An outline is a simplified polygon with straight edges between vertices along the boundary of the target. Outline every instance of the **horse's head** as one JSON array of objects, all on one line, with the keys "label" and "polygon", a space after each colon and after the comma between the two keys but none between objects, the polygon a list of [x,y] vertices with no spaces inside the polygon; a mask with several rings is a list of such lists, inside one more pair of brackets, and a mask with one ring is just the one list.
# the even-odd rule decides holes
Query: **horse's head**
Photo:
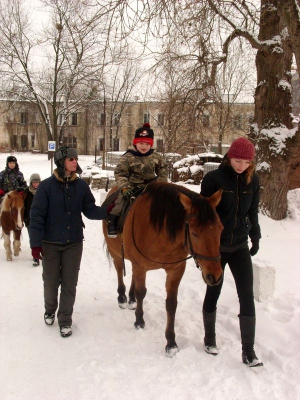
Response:
[{"label": "horse's head", "polygon": [[15,191],[11,191],[6,194],[3,200],[2,207],[2,212],[6,211],[7,213],[13,221],[15,228],[15,230],[20,230],[23,228],[24,214],[24,200],[26,196],[24,193],[21,193],[14,190]]},{"label": "horse's head", "polygon": [[222,278],[222,270],[220,262],[220,238],[223,226],[215,210],[216,207],[221,200],[222,190],[220,190],[207,199],[199,195],[188,197],[180,192],[180,200],[186,211],[185,245],[188,251],[193,257],[198,268],[201,269],[203,278],[206,284],[211,286],[219,284]]}]

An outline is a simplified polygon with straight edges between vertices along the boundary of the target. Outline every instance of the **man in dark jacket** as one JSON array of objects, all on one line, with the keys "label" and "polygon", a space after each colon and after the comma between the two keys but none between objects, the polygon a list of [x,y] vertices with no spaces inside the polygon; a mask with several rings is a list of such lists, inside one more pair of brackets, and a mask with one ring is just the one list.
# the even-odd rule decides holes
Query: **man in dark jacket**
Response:
[{"label": "man in dark jacket", "polygon": [[[65,147],[61,147],[54,155],[54,160],[57,167],[52,176],[42,181],[34,197],[30,214],[30,243],[33,258],[42,259],[43,271],[45,311],[44,318],[46,325],[53,325],[55,318],[55,313],[58,308],[57,315],[61,336],[66,338],[72,334],[72,316],[83,246],[83,224],[81,212],[89,219],[100,220],[107,218],[107,208],[96,206],[94,197],[87,183],[76,175],[82,172],[78,164],[78,157],[76,149]],[[58,287],[61,286],[60,298],[58,307]]]}]

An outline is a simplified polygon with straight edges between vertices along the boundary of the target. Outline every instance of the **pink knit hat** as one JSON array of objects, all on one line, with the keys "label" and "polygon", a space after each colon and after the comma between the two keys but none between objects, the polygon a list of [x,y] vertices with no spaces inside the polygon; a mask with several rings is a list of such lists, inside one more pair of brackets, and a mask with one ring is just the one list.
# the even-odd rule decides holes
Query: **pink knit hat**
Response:
[{"label": "pink knit hat", "polygon": [[253,144],[247,139],[243,137],[240,137],[232,143],[227,154],[228,159],[229,158],[233,158],[247,160],[253,160],[255,156],[255,149]]}]

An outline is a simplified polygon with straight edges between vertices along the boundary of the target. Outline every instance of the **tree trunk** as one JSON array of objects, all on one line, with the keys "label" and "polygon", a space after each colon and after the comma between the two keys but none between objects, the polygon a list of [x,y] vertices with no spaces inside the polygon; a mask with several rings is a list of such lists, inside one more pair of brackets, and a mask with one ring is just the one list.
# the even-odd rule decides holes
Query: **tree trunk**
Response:
[{"label": "tree trunk", "polygon": [[263,42],[257,53],[256,59],[257,73],[257,86],[255,94],[255,121],[257,125],[252,131],[250,135],[256,143],[257,155],[257,170],[261,185],[261,210],[273,219],[278,220],[285,218],[287,211],[287,197],[289,176],[299,159],[299,132],[292,126],[291,107],[291,77],[292,47],[276,8],[277,0],[261,0],[261,11],[259,40]]}]

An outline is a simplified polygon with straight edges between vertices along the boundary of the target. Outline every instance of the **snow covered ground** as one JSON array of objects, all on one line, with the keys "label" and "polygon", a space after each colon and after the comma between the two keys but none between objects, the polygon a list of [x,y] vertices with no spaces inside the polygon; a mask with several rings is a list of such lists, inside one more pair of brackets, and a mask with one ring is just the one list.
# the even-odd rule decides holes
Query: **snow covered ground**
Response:
[{"label": "snow covered ground", "polygon": [[[257,323],[256,352],[264,363],[264,367],[251,369],[242,363],[238,317],[239,307],[233,279],[228,268],[225,274],[225,284],[218,304],[217,337],[220,354],[215,358],[203,352],[202,304],[206,285],[190,259],[179,290],[176,324],[177,343],[181,351],[171,360],[164,355],[165,340],[164,333],[166,320],[165,307],[165,274],[163,270],[149,272],[147,276],[147,294],[144,305],[146,330],[134,330],[134,311],[120,309],[117,304],[117,282],[114,267],[110,267],[104,250],[101,222],[84,219],[86,225],[83,257],[73,318],[73,335],[66,339],[60,337],[57,321],[51,328],[43,323],[43,300],[42,267],[33,267],[26,228],[22,234],[22,253],[11,262],[6,262],[3,240],[0,248],[0,399],[5,400],[189,400],[300,400],[299,372],[300,356],[300,188],[289,193],[289,217],[281,221],[274,221],[260,214],[263,238],[260,244],[260,251],[253,259],[254,263],[274,266],[276,273],[274,297],[262,302],[256,302]],[[27,182],[32,173],[39,172],[43,180],[50,175],[51,167],[46,155],[18,153],[16,157]],[[80,166],[84,167],[93,162],[94,156],[80,156]],[[0,170],[4,168],[7,154],[0,154]],[[130,265],[128,262],[126,281],[128,288],[130,280]],[[99,205],[102,190],[93,191]],[[199,186],[189,186],[192,190],[199,191]]]}]

